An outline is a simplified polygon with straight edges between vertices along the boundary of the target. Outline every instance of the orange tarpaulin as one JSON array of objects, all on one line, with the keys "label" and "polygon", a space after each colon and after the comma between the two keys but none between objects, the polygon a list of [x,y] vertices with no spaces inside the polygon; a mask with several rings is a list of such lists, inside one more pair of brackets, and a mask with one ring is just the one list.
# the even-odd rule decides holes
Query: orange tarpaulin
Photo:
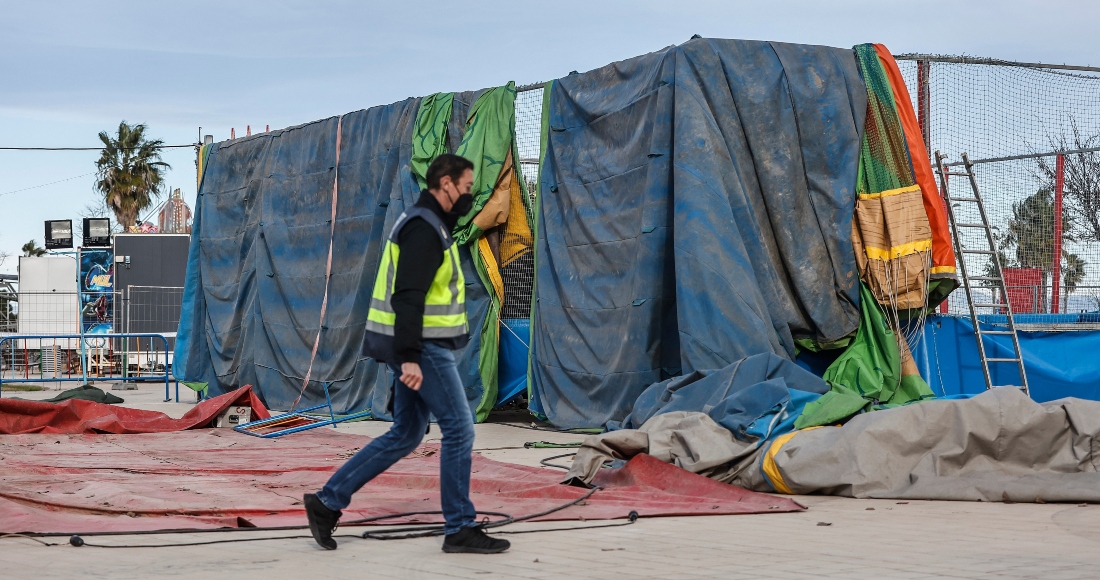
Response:
[{"label": "orange tarpaulin", "polygon": [[909,150],[915,181],[920,186],[924,206],[932,232],[932,261],[931,278],[955,278],[956,266],[945,207],[939,194],[927,151],[924,144],[919,124],[903,78],[896,62],[887,48],[881,44],[873,44],[890,81],[898,113]]}]

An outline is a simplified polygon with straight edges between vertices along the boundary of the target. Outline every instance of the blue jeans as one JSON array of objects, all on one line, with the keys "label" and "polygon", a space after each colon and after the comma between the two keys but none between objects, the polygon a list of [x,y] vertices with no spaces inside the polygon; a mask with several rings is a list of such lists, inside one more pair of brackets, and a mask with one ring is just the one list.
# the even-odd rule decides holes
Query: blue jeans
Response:
[{"label": "blue jeans", "polygon": [[[331,510],[342,510],[350,504],[352,494],[420,445],[428,427],[430,414],[435,416],[443,437],[440,461],[440,485],[442,509],[445,520],[445,534],[451,534],[475,525],[476,512],[469,495],[472,450],[474,438],[473,419],[457,370],[453,352],[429,341],[424,341],[420,365],[423,376],[420,391],[413,391],[395,378],[393,424],[387,433],[375,439],[346,462],[330,479],[317,495],[321,502]],[[391,365],[396,377],[401,377],[400,369]]]}]

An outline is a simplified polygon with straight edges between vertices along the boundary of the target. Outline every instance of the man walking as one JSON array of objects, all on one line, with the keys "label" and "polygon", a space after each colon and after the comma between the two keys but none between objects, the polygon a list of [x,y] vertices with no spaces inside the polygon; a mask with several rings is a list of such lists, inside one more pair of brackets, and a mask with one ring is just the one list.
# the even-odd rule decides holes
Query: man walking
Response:
[{"label": "man walking", "polygon": [[303,496],[312,537],[326,550],[338,548],[332,534],[344,508],[350,504],[352,494],[417,447],[428,429],[430,414],[435,416],[443,436],[440,463],[440,489],[446,536],[442,547],[445,552],[499,553],[509,549],[510,542],[488,536],[475,523],[476,511],[469,497],[472,449],[474,436],[472,415],[456,368],[452,350],[464,347],[468,340],[464,285],[457,246],[451,236],[452,227],[472,206],[473,164],[465,158],[443,153],[427,168],[427,190],[421,192],[418,202],[398,218],[385,244],[368,314],[364,354],[388,363],[398,379],[393,398],[393,423],[389,431],[358,452],[333,475],[320,492]]}]

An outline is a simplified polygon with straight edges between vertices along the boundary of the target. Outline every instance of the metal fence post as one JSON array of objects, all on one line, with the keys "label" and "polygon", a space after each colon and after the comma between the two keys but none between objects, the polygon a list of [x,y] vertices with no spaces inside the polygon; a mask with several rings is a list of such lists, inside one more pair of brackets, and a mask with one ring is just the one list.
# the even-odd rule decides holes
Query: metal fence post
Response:
[{"label": "metal fence post", "polygon": [[1059,314],[1060,300],[1061,268],[1063,225],[1062,217],[1063,207],[1064,173],[1064,154],[1058,154],[1056,160],[1054,202],[1054,219],[1052,269],[1052,288],[1051,313]]}]

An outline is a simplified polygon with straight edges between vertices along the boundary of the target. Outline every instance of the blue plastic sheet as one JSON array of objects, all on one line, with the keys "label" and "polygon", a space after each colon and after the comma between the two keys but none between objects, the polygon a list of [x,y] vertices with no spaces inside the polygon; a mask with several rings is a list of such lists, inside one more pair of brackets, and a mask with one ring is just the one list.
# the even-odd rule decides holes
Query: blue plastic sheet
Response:
[{"label": "blue plastic sheet", "polygon": [[527,377],[529,354],[530,319],[502,319],[499,335],[500,339],[498,389],[496,405],[500,405],[508,402],[519,394],[527,391]]},{"label": "blue plastic sheet", "polygon": [[[1100,400],[1100,366],[1095,363],[1100,347],[1100,331],[1035,332],[1018,330],[1031,396],[1035,401],[1044,402],[1066,397]],[[919,371],[938,396],[982,393],[986,388],[974,335],[973,325],[969,318],[950,316],[932,316],[926,322],[923,337],[910,346]],[[1018,372],[1014,363],[992,363],[990,367],[994,384],[1001,385],[1019,384]],[[1014,357],[1009,336],[988,335],[984,339],[989,357]]]},{"label": "blue plastic sheet", "polygon": [[[325,403],[321,382],[329,382],[335,411],[341,413],[370,409],[377,418],[388,418],[394,377],[386,367],[360,354],[366,317],[382,243],[397,217],[420,193],[410,168],[412,127],[420,100],[409,99],[391,104],[212,146],[198,197],[173,372],[181,380],[209,382],[211,396],[251,383],[269,408],[288,409],[298,397],[308,370],[311,380],[298,407]],[[330,219],[338,124],[342,123],[337,216],[333,247],[332,273],[324,324],[320,320],[331,223]],[[484,320],[488,301],[466,249],[461,250],[471,327],[476,329]],[[483,393],[478,369],[478,333],[473,332],[474,341],[455,356],[471,402],[476,405]],[[469,108],[478,93],[456,93],[448,141],[450,151],[459,145]],[[314,339],[321,325],[319,349],[309,371]]]},{"label": "blue plastic sheet", "polygon": [[[612,421],[606,426],[610,429],[636,429],[655,415],[676,411],[704,412],[739,438],[767,439],[793,429],[793,422],[804,406],[829,390],[828,384],[822,379],[783,357],[768,352],[748,357],[717,371],[697,371],[649,386],[637,399],[630,414],[621,422]],[[786,420],[779,429],[775,428]]]},{"label": "blue plastic sheet", "polygon": [[624,419],[645,387],[682,374],[720,369],[750,355],[768,353],[793,360],[795,339],[836,340],[853,333],[858,323],[858,277],[850,236],[861,131],[866,110],[866,93],[851,49],[746,41],[702,39],[555,81],[550,93],[548,145],[541,174],[539,238],[536,243],[537,295],[532,332],[533,408],[541,409],[552,423],[564,427],[590,427]]}]

